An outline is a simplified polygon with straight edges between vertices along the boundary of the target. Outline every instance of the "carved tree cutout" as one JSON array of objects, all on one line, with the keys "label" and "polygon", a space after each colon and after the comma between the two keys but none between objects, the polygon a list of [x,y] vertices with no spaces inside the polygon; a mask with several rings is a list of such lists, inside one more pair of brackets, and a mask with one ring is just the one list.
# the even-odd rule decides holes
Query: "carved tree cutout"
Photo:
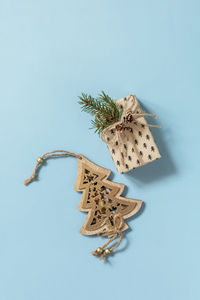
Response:
[{"label": "carved tree cutout", "polygon": [[[85,222],[81,228],[80,232],[85,235],[92,235],[111,231],[114,227],[115,217],[114,219],[115,214],[119,214],[125,219],[129,218],[138,212],[141,206],[142,202],[141,200],[129,199],[120,196],[124,189],[124,185],[107,180],[109,176],[111,171],[107,169],[101,167],[91,162],[82,155],[82,159],[78,159],[78,173],[76,183],[74,188],[75,190],[83,193],[81,200],[78,207],[79,211],[88,212]],[[127,230],[128,225],[125,223],[123,230]]]},{"label": "carved tree cutout", "polygon": [[[37,159],[37,162],[32,174],[29,178],[25,179],[24,184],[27,185],[35,179],[39,169],[44,160],[54,157],[72,156],[78,158],[78,173],[76,183],[74,189],[83,193],[81,200],[78,207],[80,211],[88,212],[85,222],[80,231],[82,234],[89,235],[99,234],[100,235],[109,237],[109,240],[101,247],[99,247],[91,253],[95,256],[100,256],[100,260],[102,260],[120,245],[123,236],[122,231],[126,230],[128,227],[124,220],[125,219],[137,213],[141,206],[142,202],[141,200],[128,199],[120,196],[124,188],[123,184],[114,183],[108,180],[110,173],[110,171],[94,164],[81,155],[75,154],[75,153],[63,150],[56,150],[49,152],[47,152]],[[118,237],[118,242],[111,246],[111,248],[107,248],[108,245],[114,242]]]}]

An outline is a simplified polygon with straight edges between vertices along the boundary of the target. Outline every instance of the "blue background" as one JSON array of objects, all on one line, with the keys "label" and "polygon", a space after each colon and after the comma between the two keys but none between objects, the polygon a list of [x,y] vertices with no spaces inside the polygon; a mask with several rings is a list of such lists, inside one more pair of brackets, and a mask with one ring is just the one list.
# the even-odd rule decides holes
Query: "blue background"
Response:
[{"label": "blue background", "polygon": [[[188,300],[199,299],[200,208],[199,189],[199,108],[199,88],[200,4],[199,0],[185,1],[138,0],[120,1],[108,0],[94,1],[0,0],[0,112],[1,156],[0,179],[0,300],[38,300],[69,299],[98,300],[102,299],[173,300]],[[141,214],[128,222],[132,230],[128,232],[117,255],[112,256],[107,263],[101,262],[89,253],[102,243],[101,238],[82,236],[79,231],[85,219],[85,214],[75,210],[82,195],[73,190],[77,172],[77,160],[70,158],[51,160],[41,169],[39,181],[25,187],[22,181],[31,174],[37,157],[53,149],[64,149],[86,155],[90,160],[113,171],[113,180],[127,185],[126,196],[143,200],[145,204]],[[102,89],[115,99],[135,93],[147,110],[158,115],[157,122],[163,129],[154,129],[153,133],[162,154],[162,159],[123,176],[117,173],[105,144],[89,129],[91,117],[80,110],[77,98],[83,91],[96,96]]]}]

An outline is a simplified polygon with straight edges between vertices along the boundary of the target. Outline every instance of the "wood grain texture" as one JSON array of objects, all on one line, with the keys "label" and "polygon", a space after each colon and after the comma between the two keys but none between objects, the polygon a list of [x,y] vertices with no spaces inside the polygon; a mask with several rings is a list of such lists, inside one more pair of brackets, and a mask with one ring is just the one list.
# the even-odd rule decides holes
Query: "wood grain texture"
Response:
[{"label": "wood grain texture", "polygon": [[[83,193],[82,197],[78,206],[79,211],[88,212],[86,219],[80,231],[83,235],[93,235],[103,233],[111,230],[115,226],[114,222],[115,222],[114,214],[119,214],[125,219],[129,218],[138,212],[142,204],[142,200],[128,199],[120,196],[124,189],[124,185],[119,183],[114,183],[108,180],[111,171],[97,165],[93,163],[83,156],[82,155],[82,159],[78,159],[78,172],[76,182],[74,188],[75,190]],[[126,230],[128,227],[127,223],[122,230]]]}]

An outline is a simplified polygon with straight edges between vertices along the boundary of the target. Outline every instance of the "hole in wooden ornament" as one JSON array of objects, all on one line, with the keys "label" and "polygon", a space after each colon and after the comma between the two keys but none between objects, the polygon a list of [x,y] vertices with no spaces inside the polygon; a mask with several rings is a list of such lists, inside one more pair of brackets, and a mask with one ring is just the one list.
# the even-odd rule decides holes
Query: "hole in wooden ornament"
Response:
[{"label": "hole in wooden ornament", "polygon": [[106,212],[106,208],[104,207],[102,207],[101,212],[103,214],[107,213]]},{"label": "hole in wooden ornament", "polygon": [[111,210],[109,211],[113,213],[117,213],[117,207],[111,206],[113,207],[108,210]]},{"label": "hole in wooden ornament", "polygon": [[114,224],[112,215],[111,217],[110,215],[109,220],[111,225],[113,226]]},{"label": "hole in wooden ornament", "polygon": [[109,194],[111,191],[109,188],[106,188],[106,194]]},{"label": "hole in wooden ornament", "polygon": [[101,199],[104,199],[105,198],[105,194],[104,193],[100,193]]},{"label": "hole in wooden ornament", "polygon": [[98,175],[90,172],[88,169],[85,169],[84,171],[85,173],[83,179],[83,184],[88,184],[88,183],[93,181],[94,180],[98,178]]},{"label": "hole in wooden ornament", "polygon": [[99,199],[94,199],[95,202],[98,206],[99,204]]},{"label": "hole in wooden ornament", "polygon": [[91,221],[91,225],[95,225],[96,223],[96,218],[93,218],[92,223]]}]

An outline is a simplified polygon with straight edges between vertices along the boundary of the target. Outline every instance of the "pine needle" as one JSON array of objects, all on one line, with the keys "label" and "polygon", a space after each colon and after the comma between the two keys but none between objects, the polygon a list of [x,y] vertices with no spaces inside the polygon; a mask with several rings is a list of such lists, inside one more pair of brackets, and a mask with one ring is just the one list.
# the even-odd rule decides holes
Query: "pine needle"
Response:
[{"label": "pine needle", "polygon": [[82,111],[89,113],[94,116],[94,120],[92,120],[92,129],[95,129],[95,134],[96,132],[99,134],[106,128],[112,124],[119,121],[121,117],[123,111],[119,109],[114,101],[103,91],[102,91],[97,98],[95,98],[90,95],[83,93],[82,94],[79,98],[80,99],[79,104],[81,105]]}]

